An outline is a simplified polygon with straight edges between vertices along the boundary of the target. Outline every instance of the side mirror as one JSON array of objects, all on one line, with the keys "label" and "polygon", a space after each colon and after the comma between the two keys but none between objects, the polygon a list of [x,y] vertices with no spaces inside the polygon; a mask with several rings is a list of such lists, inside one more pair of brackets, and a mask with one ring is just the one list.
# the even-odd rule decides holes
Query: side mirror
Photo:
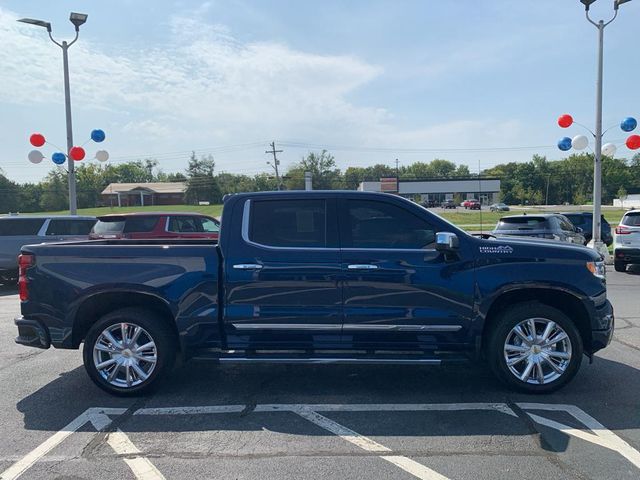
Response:
[{"label": "side mirror", "polygon": [[459,247],[459,240],[456,234],[448,232],[436,232],[436,250],[441,251],[456,251]]}]

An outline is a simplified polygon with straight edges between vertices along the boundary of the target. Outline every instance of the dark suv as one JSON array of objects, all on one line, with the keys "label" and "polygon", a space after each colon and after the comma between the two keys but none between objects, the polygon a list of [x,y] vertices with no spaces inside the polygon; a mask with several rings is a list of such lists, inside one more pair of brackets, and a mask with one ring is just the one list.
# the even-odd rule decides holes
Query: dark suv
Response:
[{"label": "dark suv", "polygon": [[[564,216],[575,226],[582,229],[585,240],[585,244],[589,242],[592,238],[593,222],[593,215],[589,212],[565,212],[560,214]],[[607,221],[602,215],[601,217],[601,239],[609,247],[613,242],[613,238],[610,224]]]},{"label": "dark suv", "polygon": [[535,237],[548,239],[552,239],[564,242],[585,245],[585,238],[580,228],[573,225],[567,218],[560,214],[552,214],[530,215],[518,215],[502,217],[491,234],[498,236],[518,236]]}]

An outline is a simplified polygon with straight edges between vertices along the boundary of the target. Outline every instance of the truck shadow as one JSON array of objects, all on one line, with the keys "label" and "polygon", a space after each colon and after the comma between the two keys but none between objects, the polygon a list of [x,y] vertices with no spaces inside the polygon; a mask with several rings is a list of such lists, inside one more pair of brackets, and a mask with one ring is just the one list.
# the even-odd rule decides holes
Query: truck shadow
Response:
[{"label": "truck shadow", "polygon": [[[178,367],[153,395],[137,398],[117,398],[104,393],[92,384],[81,367],[64,374],[19,402],[16,407],[24,416],[24,425],[27,430],[58,431],[89,407],[122,407],[130,409],[120,419],[114,418],[114,424],[128,432],[254,431],[268,430],[293,435],[331,435],[326,431],[291,420],[291,413],[251,413],[256,404],[428,404],[481,402],[514,404],[518,402],[565,404],[577,405],[610,429],[620,431],[640,428],[640,418],[636,412],[640,390],[640,374],[636,368],[599,357],[591,367],[584,362],[581,370],[573,382],[559,392],[550,395],[536,396],[513,393],[497,382],[483,366],[464,365],[443,367],[383,366],[294,366],[290,365],[218,366],[214,364],[193,362]],[[571,438],[557,431],[538,427],[521,413],[519,419],[493,411],[489,417],[468,411],[456,413],[458,420],[446,420],[448,428],[438,427],[443,412],[401,412],[390,415],[384,412],[349,412],[350,418],[362,418],[359,433],[366,435],[424,436],[502,435],[515,436],[538,435],[542,449],[553,451],[565,451]],[[236,413],[190,416],[130,416],[133,411],[147,407],[176,407],[214,405],[244,405],[244,411]],[[423,419],[427,413],[433,416],[431,422]],[[388,419],[398,415],[395,422]]]}]

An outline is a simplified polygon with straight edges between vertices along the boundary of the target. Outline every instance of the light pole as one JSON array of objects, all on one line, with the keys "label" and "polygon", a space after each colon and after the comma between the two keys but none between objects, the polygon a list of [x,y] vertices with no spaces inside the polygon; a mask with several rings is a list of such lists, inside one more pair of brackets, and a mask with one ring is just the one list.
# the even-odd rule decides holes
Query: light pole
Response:
[{"label": "light pole", "polygon": [[604,28],[616,19],[618,12],[619,6],[631,0],[614,0],[614,15],[609,21],[605,22],[602,20],[596,22],[590,18],[589,12],[590,6],[597,0],[579,0],[585,7],[585,14],[588,21],[598,29],[597,73],[596,90],[596,115],[595,124],[594,175],[593,198],[593,224],[592,237],[594,242],[593,248],[599,251],[602,247],[601,232],[601,209],[602,191],[601,187],[602,155],[602,99],[603,77],[603,42]]},{"label": "light pole", "polygon": [[79,27],[86,22],[87,14],[76,13],[72,12],[70,15],[70,20],[75,27],[75,38],[69,43],[63,40],[61,44],[52,37],[52,31],[51,24],[45,21],[28,18],[24,18],[17,21],[46,28],[50,39],[54,43],[62,49],[63,55],[64,86],[67,140],[67,150],[69,201],[69,206],[70,214],[75,215],[77,213],[76,181],[75,176],[74,161],[70,156],[70,152],[73,146],[73,140],[71,108],[68,57],[68,48],[77,41],[79,34]]}]

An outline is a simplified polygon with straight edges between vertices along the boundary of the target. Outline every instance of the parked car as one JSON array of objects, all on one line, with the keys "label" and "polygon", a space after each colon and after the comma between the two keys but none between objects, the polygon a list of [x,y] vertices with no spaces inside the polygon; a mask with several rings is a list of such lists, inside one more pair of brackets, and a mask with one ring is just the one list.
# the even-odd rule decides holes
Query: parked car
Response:
[{"label": "parked car", "polygon": [[138,239],[167,238],[218,239],[220,224],[215,218],[197,213],[184,213],[180,212],[158,213],[141,212],[139,213],[119,214],[100,216],[89,235],[89,239],[121,239],[125,238]]},{"label": "parked car", "polygon": [[439,206],[440,204],[438,201],[434,200],[426,200],[421,203],[422,206],[426,208],[435,208]]},{"label": "parked car", "polygon": [[441,204],[441,208],[448,209],[456,209],[457,207],[456,203],[451,199],[447,200],[446,200]]},{"label": "parked car", "polygon": [[625,272],[628,264],[640,264],[640,210],[631,210],[624,214],[618,226],[615,230],[614,253],[614,267],[617,272]]},{"label": "parked car", "polygon": [[472,210],[481,210],[481,203],[477,200],[469,200],[466,208]]},{"label": "parked car", "polygon": [[462,202],[461,206],[465,208],[466,209],[470,208],[471,203],[474,202],[480,202],[476,199],[472,198],[473,199],[467,199]]},{"label": "parked car", "polygon": [[503,203],[495,203],[491,205],[490,206],[490,211],[495,212],[497,212],[510,211],[510,207],[507,205]]},{"label": "parked car", "polygon": [[[561,212],[560,214],[566,217],[574,226],[582,229],[582,232],[585,238],[585,245],[592,239],[593,223],[593,214],[589,212]],[[613,237],[611,227],[605,217],[601,215],[601,239],[609,247],[613,242]]]},{"label": "parked car", "polygon": [[83,358],[87,373],[98,386],[114,394],[138,394],[164,378],[178,355],[229,363],[360,363],[437,365],[449,361],[486,358],[489,368],[508,385],[526,392],[548,393],[566,384],[578,372],[584,352],[589,356],[609,344],[613,330],[613,311],[606,294],[605,267],[598,252],[581,246],[513,238],[478,239],[412,202],[394,195],[366,192],[289,191],[230,195],[224,204],[220,240],[103,240],[51,245],[30,245],[22,248],[19,288],[22,314],[17,320],[18,343],[35,347],[78,348],[84,341]]},{"label": "parked car", "polygon": [[95,217],[87,216],[42,216],[9,215],[0,217],[0,282],[4,283],[13,281],[17,278],[18,266],[17,260],[20,249],[23,245],[71,240],[86,240],[93,225],[96,221]]},{"label": "parked car", "polygon": [[565,216],[558,214],[545,214],[527,215],[525,214],[502,217],[498,222],[491,234],[498,236],[522,236],[549,239],[557,240],[563,242],[585,245],[585,239],[580,228],[574,226]]}]

